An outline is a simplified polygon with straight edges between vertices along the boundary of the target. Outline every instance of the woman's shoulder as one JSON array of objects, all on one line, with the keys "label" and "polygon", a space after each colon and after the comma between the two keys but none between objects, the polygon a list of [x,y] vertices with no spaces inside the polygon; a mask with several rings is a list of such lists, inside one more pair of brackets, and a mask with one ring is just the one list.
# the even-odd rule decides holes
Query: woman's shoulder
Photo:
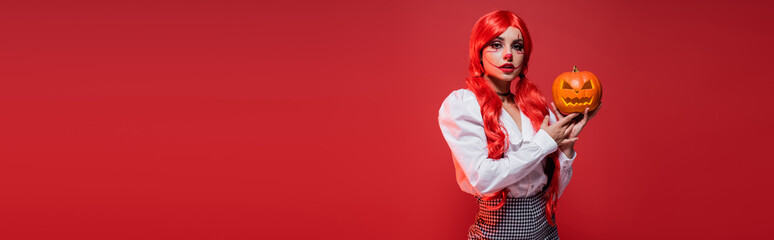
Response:
[{"label": "woman's shoulder", "polygon": [[439,110],[439,115],[472,115],[476,117],[480,117],[480,107],[477,101],[476,97],[474,93],[468,89],[463,88],[452,91],[444,100]]},{"label": "woman's shoulder", "polygon": [[448,95],[444,101],[444,103],[459,103],[470,102],[471,100],[475,101],[476,99],[475,94],[470,90],[465,88],[461,88],[453,91]]}]

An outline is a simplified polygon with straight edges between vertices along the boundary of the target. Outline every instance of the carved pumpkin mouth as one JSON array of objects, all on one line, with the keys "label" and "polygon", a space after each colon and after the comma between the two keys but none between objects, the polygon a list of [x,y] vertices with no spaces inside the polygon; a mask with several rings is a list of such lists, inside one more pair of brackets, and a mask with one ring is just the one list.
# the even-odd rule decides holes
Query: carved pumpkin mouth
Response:
[{"label": "carved pumpkin mouth", "polygon": [[563,101],[566,106],[571,106],[586,105],[590,105],[593,99],[593,97],[590,97],[574,98],[565,97],[561,99],[563,100]]}]

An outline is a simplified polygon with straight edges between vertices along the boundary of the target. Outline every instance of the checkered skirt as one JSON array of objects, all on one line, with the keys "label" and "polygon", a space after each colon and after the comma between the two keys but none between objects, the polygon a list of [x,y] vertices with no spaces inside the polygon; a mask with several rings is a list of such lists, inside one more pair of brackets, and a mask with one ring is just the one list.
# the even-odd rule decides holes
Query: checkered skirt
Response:
[{"label": "checkered skirt", "polygon": [[493,240],[536,239],[559,239],[557,228],[548,224],[545,214],[545,207],[546,201],[542,198],[542,194],[538,194],[534,196],[521,198],[516,198],[508,196],[504,205],[500,208],[496,210],[491,210],[499,204],[502,198],[498,198],[491,200],[483,200],[481,196],[475,196],[476,200],[479,205],[479,210],[475,218],[475,222],[471,225],[468,231],[468,240],[484,240],[482,239]]}]

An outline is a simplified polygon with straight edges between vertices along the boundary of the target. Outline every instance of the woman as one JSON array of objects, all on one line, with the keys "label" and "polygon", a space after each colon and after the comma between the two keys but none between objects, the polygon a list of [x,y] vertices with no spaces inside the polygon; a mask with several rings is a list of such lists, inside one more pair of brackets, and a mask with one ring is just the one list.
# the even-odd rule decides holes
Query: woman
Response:
[{"label": "woman", "polygon": [[439,122],[442,133],[451,150],[455,166],[457,181],[462,190],[475,196],[479,207],[478,213],[468,232],[468,239],[559,239],[554,216],[557,200],[569,182],[575,157],[574,144],[584,126],[599,110],[589,113],[587,109],[583,114],[573,113],[565,116],[552,105],[553,112],[549,111],[544,99],[534,84],[526,78],[528,62],[533,47],[525,23],[511,11],[495,11],[482,16],[473,27],[470,42],[470,77],[466,79],[467,88],[453,91],[444,101],[439,110]]}]

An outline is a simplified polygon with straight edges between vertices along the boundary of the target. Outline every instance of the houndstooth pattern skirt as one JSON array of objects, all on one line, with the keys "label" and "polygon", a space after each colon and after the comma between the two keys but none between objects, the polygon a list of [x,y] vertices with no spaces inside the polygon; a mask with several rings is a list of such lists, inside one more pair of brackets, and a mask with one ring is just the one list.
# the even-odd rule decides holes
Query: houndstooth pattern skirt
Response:
[{"label": "houndstooth pattern skirt", "polygon": [[476,200],[479,205],[479,210],[475,218],[475,222],[471,225],[468,231],[468,240],[497,240],[534,239],[559,239],[557,228],[548,224],[545,213],[545,201],[541,193],[534,196],[522,198],[507,197],[506,202],[502,207],[496,210],[490,210],[496,207],[502,200],[501,198],[490,200],[482,200],[482,197],[476,195]]}]

